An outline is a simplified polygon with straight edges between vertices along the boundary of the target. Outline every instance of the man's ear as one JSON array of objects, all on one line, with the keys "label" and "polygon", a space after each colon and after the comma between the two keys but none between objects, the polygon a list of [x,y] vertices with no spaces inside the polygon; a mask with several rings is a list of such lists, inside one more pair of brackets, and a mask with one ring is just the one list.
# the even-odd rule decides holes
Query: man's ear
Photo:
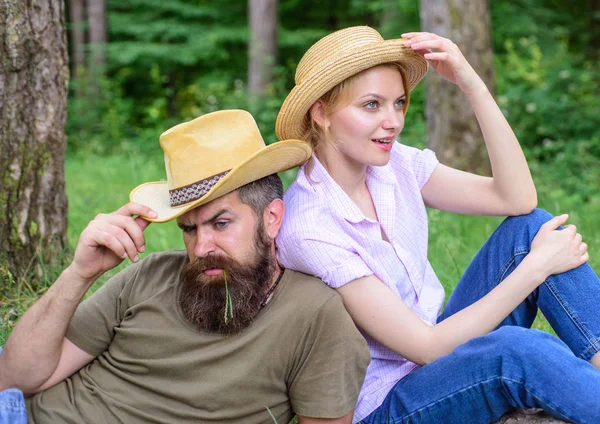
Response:
[{"label": "man's ear", "polygon": [[274,199],[265,209],[263,215],[263,221],[265,230],[269,238],[275,239],[278,234],[280,228],[282,224],[285,210],[285,206],[283,200],[279,199]]},{"label": "man's ear", "polygon": [[328,121],[326,117],[325,110],[325,105],[322,100],[318,100],[310,107],[309,112],[311,117],[320,127],[324,128],[328,125]]}]

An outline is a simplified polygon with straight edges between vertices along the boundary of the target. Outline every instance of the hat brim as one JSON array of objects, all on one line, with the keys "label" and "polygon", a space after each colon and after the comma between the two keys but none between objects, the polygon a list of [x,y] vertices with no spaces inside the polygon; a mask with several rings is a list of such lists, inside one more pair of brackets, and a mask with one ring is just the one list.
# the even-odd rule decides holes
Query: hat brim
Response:
[{"label": "hat brim", "polygon": [[298,139],[302,138],[307,128],[308,123],[306,119],[307,112],[314,103],[331,89],[346,79],[369,68],[386,63],[398,63],[406,72],[410,92],[420,82],[427,72],[428,68],[428,63],[423,57],[411,49],[404,46],[405,39],[393,39],[369,44],[353,51],[351,55],[338,58],[330,63],[323,69],[306,78],[305,82],[295,86],[286,98],[277,117],[276,126],[276,134],[279,139],[286,139],[291,138]]},{"label": "hat brim", "polygon": [[218,182],[203,196],[198,199],[176,207],[171,207],[170,201],[168,182],[151,182],[140,185],[132,190],[130,194],[130,201],[144,205],[149,207],[157,213],[157,218],[142,217],[146,220],[153,222],[166,222],[174,219],[194,208],[209,202],[235,190],[244,185],[269,175],[287,170],[304,163],[311,156],[311,148],[306,142],[298,140],[285,140],[271,144],[258,151],[232,170]]}]

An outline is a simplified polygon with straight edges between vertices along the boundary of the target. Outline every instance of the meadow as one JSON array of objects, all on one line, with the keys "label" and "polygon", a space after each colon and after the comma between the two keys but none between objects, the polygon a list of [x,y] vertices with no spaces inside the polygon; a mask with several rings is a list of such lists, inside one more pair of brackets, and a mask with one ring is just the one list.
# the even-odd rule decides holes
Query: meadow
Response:
[{"label": "meadow", "polygon": [[[127,201],[130,190],[140,183],[165,179],[163,156],[156,141],[147,140],[155,144],[155,148],[146,148],[142,151],[131,148],[118,154],[104,155],[85,150],[68,154],[66,161],[66,175],[69,206],[69,220],[68,237],[70,246],[74,248],[82,229],[98,214],[115,210]],[[474,217],[429,210],[430,228],[429,258],[448,296],[477,251],[502,220],[498,217]],[[590,247],[590,263],[596,268],[600,267],[600,204],[600,195],[583,200],[564,189],[551,162],[543,165],[533,162],[532,167],[538,191],[539,206],[554,214],[570,213],[570,222],[576,225]],[[13,296],[0,305],[0,345],[4,344],[16,320],[42,293],[62,270],[48,267],[44,272],[45,287],[39,292],[32,291],[25,281],[17,279],[9,282],[15,288]],[[152,252],[183,248],[181,233],[174,222],[150,225],[145,233],[147,250],[142,257]],[[91,288],[90,294],[112,275],[127,265],[127,261],[104,276]],[[551,329],[540,313],[534,327],[551,332]],[[294,171],[281,174],[286,186],[293,180]],[[64,258],[67,264],[71,253],[67,251]]]}]

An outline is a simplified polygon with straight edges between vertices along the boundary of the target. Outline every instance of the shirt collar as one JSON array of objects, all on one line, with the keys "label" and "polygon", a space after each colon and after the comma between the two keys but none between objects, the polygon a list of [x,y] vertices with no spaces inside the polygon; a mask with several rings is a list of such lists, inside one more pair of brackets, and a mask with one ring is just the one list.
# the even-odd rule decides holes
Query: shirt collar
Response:
[{"label": "shirt collar", "polygon": [[[303,166],[306,177],[320,185],[324,195],[331,207],[337,208],[336,213],[351,223],[357,223],[363,221],[371,221],[369,218],[365,217],[356,204],[350,198],[347,194],[330,175],[314,153],[312,156],[313,166],[310,173],[310,178],[306,173],[306,164]],[[391,186],[383,189],[389,192],[393,197],[393,173],[388,164],[383,166],[368,166],[366,176],[367,186],[371,189],[374,185]]]}]

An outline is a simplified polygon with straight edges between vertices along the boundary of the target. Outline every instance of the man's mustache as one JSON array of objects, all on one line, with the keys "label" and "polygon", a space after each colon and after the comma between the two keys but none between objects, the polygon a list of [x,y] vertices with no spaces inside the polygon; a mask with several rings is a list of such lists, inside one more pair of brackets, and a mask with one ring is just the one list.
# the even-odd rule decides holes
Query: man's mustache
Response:
[{"label": "man's mustache", "polygon": [[[198,275],[209,269],[220,269],[224,270],[224,274],[230,269],[235,265],[235,261],[229,258],[222,255],[209,255],[205,257],[198,257],[188,264],[186,268],[188,268],[191,273]],[[223,274],[212,277],[216,279],[219,278],[224,278]]]}]

